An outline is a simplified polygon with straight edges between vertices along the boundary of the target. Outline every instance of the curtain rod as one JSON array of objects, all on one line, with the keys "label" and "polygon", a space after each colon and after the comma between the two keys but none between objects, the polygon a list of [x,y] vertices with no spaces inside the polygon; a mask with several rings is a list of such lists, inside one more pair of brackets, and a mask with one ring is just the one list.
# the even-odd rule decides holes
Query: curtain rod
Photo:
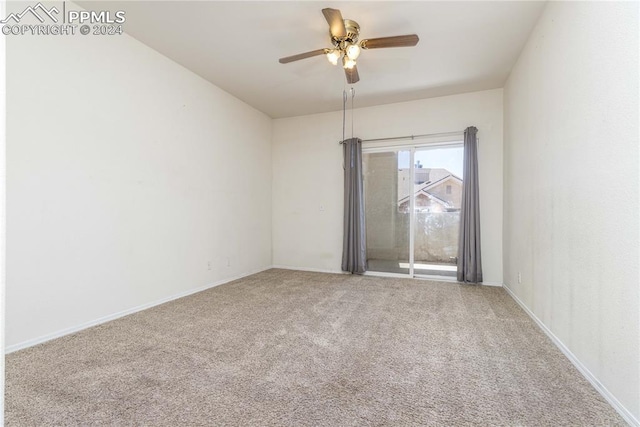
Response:
[{"label": "curtain rod", "polygon": [[[464,131],[458,131],[456,132],[449,132],[426,134],[414,135],[394,137],[377,138],[373,139],[367,139],[361,141],[363,142],[374,142],[394,140],[404,140],[408,139],[412,140],[426,137],[449,136],[464,134]],[[344,143],[341,140],[339,143],[340,144]]]}]

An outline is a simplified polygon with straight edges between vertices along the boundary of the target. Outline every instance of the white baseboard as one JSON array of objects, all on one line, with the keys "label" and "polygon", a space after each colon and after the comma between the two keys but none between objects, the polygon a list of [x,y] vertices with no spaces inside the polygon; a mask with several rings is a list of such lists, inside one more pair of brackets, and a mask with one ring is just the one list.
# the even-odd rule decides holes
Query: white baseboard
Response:
[{"label": "white baseboard", "polygon": [[589,370],[564,344],[515,294],[506,284],[503,287],[509,294],[532,319],[571,362],[578,370],[592,385],[608,402],[621,416],[629,425],[636,427],[640,427],[640,422],[624,406]]},{"label": "white baseboard", "polygon": [[71,327],[48,334],[32,339],[5,347],[5,354],[7,354],[40,344],[50,340],[74,333],[113,320],[162,304],[193,294],[236,280],[273,268],[269,266],[264,268],[249,272],[229,278],[224,279],[196,288],[181,292],[159,300],[137,306]]},{"label": "white baseboard", "polygon": [[503,283],[499,282],[487,281],[480,283],[481,285],[495,287],[504,287]]}]

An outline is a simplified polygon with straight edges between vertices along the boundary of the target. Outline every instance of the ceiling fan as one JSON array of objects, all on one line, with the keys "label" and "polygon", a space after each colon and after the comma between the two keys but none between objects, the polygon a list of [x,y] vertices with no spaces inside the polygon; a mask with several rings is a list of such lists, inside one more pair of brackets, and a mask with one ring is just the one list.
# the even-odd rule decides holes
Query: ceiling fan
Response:
[{"label": "ceiling fan", "polygon": [[356,64],[356,60],[360,54],[362,49],[368,49],[415,46],[419,42],[419,37],[415,34],[367,39],[358,42],[360,28],[357,22],[343,18],[339,9],[324,8],[322,12],[329,25],[332,47],[315,50],[279,59],[280,63],[284,64],[324,54],[333,65],[337,65],[341,58],[348,84],[359,82],[359,76]]}]

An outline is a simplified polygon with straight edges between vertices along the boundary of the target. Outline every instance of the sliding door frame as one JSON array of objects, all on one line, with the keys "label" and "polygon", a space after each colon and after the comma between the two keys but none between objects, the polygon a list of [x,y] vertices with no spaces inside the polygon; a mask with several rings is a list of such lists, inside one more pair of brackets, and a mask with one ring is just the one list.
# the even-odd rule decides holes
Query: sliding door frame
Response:
[{"label": "sliding door frame", "polygon": [[[430,148],[434,149],[438,148],[459,147],[463,146],[463,136],[462,132],[459,138],[452,136],[432,142],[414,143],[408,144],[405,142],[392,144],[386,143],[385,144],[377,143],[373,146],[362,148],[362,153],[378,153],[408,151],[410,152],[410,176],[413,181],[415,170],[415,155],[416,151],[421,149]],[[416,275],[414,271],[415,257],[414,251],[415,247],[415,191],[410,191],[409,250],[409,274],[369,271],[365,271],[365,275],[384,277],[413,278],[420,279],[431,279],[449,281],[457,281],[445,276],[425,275]]]},{"label": "sliding door frame", "polygon": [[413,182],[415,171],[415,153],[416,149],[414,145],[410,149],[410,194],[410,206],[409,235],[409,277],[415,277],[414,273],[415,253],[414,255],[415,243],[415,194]]}]

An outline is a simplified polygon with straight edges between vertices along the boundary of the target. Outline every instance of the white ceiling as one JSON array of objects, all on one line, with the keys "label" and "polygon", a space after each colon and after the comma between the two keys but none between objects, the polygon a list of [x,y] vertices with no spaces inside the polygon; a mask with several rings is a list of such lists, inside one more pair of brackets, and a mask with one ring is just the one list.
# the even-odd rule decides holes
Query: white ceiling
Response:
[{"label": "white ceiling", "polygon": [[127,33],[233,95],[274,118],[302,115],[342,109],[342,92],[346,85],[343,69],[332,65],[322,56],[280,65],[278,58],[330,46],[328,26],[321,12],[322,7],[340,8],[344,17],[358,22],[361,28],[360,39],[416,33],[421,39],[416,47],[364,51],[357,62],[361,81],[354,85],[356,91],[355,106],[360,107],[502,87],[543,8],[544,2],[504,1],[486,2],[339,2],[291,1],[287,2],[149,1],[79,1],[80,5],[91,10],[125,10],[127,19],[124,28]]}]

